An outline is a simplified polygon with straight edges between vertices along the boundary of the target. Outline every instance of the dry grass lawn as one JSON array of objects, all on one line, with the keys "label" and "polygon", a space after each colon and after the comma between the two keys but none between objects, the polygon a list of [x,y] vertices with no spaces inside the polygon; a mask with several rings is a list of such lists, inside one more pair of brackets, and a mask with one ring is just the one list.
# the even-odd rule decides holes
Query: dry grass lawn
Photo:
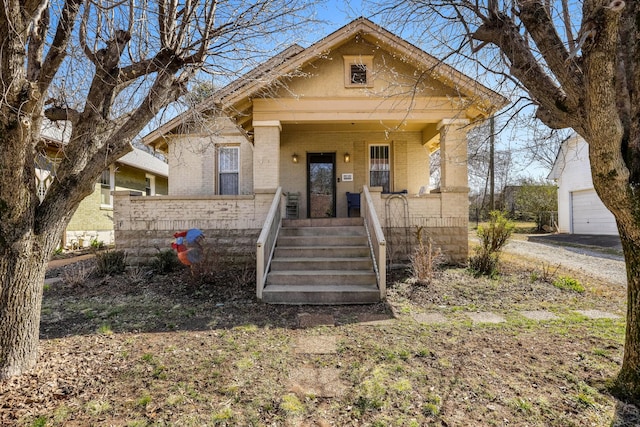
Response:
[{"label": "dry grass lawn", "polygon": [[[210,277],[203,286],[192,286],[185,271],[165,276],[143,276],[140,272],[105,278],[92,277],[80,285],[56,284],[46,288],[42,313],[40,363],[32,373],[0,383],[0,424],[4,426],[444,426],[584,426],[635,425],[635,409],[613,399],[606,387],[621,366],[625,323],[623,319],[589,319],[575,310],[596,309],[620,315],[625,314],[625,290],[572,272],[555,272],[577,279],[585,288],[584,293],[556,288],[542,267],[522,259],[504,257],[502,273],[497,279],[475,278],[462,268],[446,268],[428,285],[412,284],[402,269],[391,272],[388,302],[369,306],[294,307],[265,305],[256,301],[251,274],[245,269],[227,270]],[[298,370],[311,368],[336,372],[345,389],[333,398],[311,394],[289,380]],[[296,351],[296,341],[319,336],[335,337],[336,348],[333,352],[312,354]],[[492,312],[506,319],[502,324],[472,323],[468,312]],[[532,321],[519,312],[541,310],[555,314],[556,320]],[[303,314],[334,320],[332,325],[301,325]],[[437,313],[447,321],[425,325],[414,320],[427,313]],[[395,319],[372,326],[362,319]]]}]

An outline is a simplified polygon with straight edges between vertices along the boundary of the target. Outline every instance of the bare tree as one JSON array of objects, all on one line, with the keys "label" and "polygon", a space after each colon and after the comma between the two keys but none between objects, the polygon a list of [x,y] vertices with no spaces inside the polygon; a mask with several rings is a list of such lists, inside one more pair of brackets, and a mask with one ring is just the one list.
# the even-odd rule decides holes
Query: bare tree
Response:
[{"label": "bare tree", "polygon": [[[282,35],[306,22],[302,15],[310,2],[294,0],[264,0],[224,2],[216,0],[162,0],[158,1],[110,0],[6,0],[0,18],[0,57],[2,97],[0,101],[0,299],[0,379],[20,374],[36,364],[43,284],[47,263],[67,224],[82,199],[94,190],[94,184],[104,169],[131,149],[131,141],[158,113],[184,93],[191,78],[198,72],[206,71],[221,78],[251,65],[251,58],[259,60],[279,48],[276,40],[292,40]],[[43,118],[67,123],[73,129],[52,183],[41,203],[36,192],[35,167]]]},{"label": "bare tree", "polygon": [[[480,214],[487,215],[492,210],[500,208],[494,202],[493,207],[490,202],[491,196],[490,174],[493,173],[494,185],[494,198],[505,189],[512,178],[509,174],[513,168],[513,160],[510,150],[493,150],[493,162],[491,158],[491,143],[492,133],[489,120],[481,124],[471,129],[468,136],[468,154],[469,184],[472,194],[480,195],[475,199],[480,202],[478,208]],[[502,128],[498,123],[498,127],[494,126],[493,134],[494,140],[497,139],[496,130]]]},{"label": "bare tree", "polygon": [[592,177],[597,193],[616,219],[625,257],[628,279],[628,304],[625,348],[622,368],[616,380],[616,390],[621,397],[638,404],[640,399],[640,98],[640,12],[640,2],[617,0],[586,0],[579,2],[540,0],[423,0],[397,1],[390,0],[376,6],[387,22],[400,23],[402,32],[431,37],[433,49],[445,49],[438,54],[450,61],[456,58],[473,59],[473,64],[463,69],[468,73],[477,71],[477,76],[489,84],[503,82],[515,90],[513,98],[519,106],[534,105],[538,119],[552,129],[571,128],[588,142]]}]

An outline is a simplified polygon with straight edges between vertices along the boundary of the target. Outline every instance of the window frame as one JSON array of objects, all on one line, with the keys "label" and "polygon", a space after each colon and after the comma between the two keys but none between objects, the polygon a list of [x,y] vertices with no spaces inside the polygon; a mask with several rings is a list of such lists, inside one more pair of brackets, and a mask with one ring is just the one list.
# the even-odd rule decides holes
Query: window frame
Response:
[{"label": "window frame", "polygon": [[[113,165],[106,169],[102,172],[98,182],[99,182],[100,186],[100,209],[113,209],[113,194],[112,194],[115,189],[115,169]],[[107,204],[103,203],[103,191],[108,188],[109,194],[109,203]],[[103,183],[103,177],[105,176],[105,172],[108,172],[109,180],[108,184]]]},{"label": "window frame", "polygon": [[[216,174],[216,191],[218,195],[240,195],[241,181],[240,183],[241,176],[240,172],[241,166],[241,160],[240,145],[220,145],[218,147],[216,159],[217,163]],[[223,193],[222,184],[222,180],[221,176],[224,174],[236,174],[237,178],[237,191],[232,194],[227,193]],[[236,164],[237,166],[235,170],[229,169],[223,169],[222,164],[221,157],[224,150],[232,150],[236,152],[237,159]]]},{"label": "window frame", "polygon": [[148,196],[152,196],[156,195],[155,176],[155,175],[147,173],[145,175],[145,195]]},{"label": "window frame", "polygon": [[[344,84],[346,88],[368,88],[373,87],[373,55],[343,55],[344,67]],[[365,67],[365,82],[354,82],[352,78],[353,74],[352,67]]]},{"label": "window frame", "polygon": [[[371,184],[371,173],[375,170],[372,170],[372,148],[377,147],[386,147],[387,151],[387,167],[386,171],[388,174],[388,187],[386,190],[383,185],[383,193],[387,193],[393,190],[392,162],[391,155],[392,152],[390,143],[374,143],[368,145],[367,154],[367,179],[369,187],[375,186]],[[385,171],[383,168],[379,171]]]}]

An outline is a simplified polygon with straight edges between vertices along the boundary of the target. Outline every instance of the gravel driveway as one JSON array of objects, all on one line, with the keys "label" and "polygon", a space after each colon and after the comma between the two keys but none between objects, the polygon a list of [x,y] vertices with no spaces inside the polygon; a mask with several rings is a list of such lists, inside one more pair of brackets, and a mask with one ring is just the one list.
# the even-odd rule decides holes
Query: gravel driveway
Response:
[{"label": "gravel driveway", "polygon": [[513,239],[505,246],[504,251],[528,258],[537,260],[554,265],[561,264],[561,266],[571,269],[581,271],[590,276],[607,281],[613,284],[626,285],[626,269],[622,256],[606,254],[591,250],[582,248],[552,245]]}]

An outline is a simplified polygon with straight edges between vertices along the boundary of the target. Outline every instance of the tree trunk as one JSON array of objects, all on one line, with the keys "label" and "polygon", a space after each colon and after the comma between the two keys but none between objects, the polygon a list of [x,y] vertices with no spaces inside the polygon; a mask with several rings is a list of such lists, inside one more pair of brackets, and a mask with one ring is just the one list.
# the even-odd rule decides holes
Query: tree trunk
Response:
[{"label": "tree trunk", "polygon": [[623,248],[627,272],[627,308],[626,331],[623,362],[621,370],[616,380],[613,391],[620,399],[640,406],[640,242],[630,238],[621,232],[620,236]]},{"label": "tree trunk", "polygon": [[[42,246],[36,243],[39,239],[33,235],[27,234],[11,245],[2,246],[0,254],[0,379],[2,379],[21,374],[35,365],[38,357],[39,323],[44,279],[46,270],[50,243],[46,243]],[[49,240],[55,242],[57,238],[53,236]]]}]

